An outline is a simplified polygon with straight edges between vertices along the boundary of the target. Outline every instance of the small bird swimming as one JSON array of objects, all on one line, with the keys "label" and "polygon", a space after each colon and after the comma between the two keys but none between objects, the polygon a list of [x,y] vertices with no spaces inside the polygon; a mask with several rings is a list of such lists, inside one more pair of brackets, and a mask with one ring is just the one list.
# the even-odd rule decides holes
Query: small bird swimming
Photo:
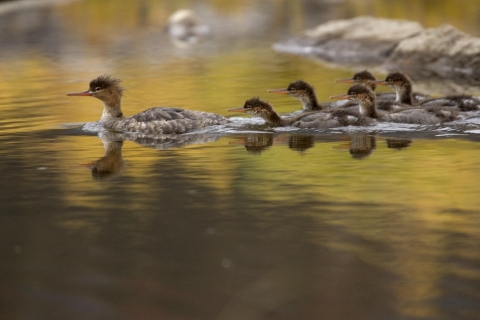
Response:
[{"label": "small bird swimming", "polygon": [[426,95],[419,98],[418,94],[411,93],[413,85],[411,79],[406,74],[399,72],[394,72],[389,74],[388,74],[385,80],[375,81],[374,83],[381,85],[386,85],[392,88],[396,91],[396,102],[417,107],[430,107],[453,108],[458,112],[463,112],[479,110],[480,108],[480,97],[474,97],[470,95],[451,95],[444,97],[436,98],[432,98]]},{"label": "small bird swimming", "polygon": [[258,98],[253,98],[246,101],[243,107],[239,108],[228,109],[229,112],[241,112],[260,117],[265,120],[268,124],[274,127],[294,126],[300,128],[310,128],[325,129],[344,126],[355,125],[367,125],[371,123],[371,120],[354,113],[346,112],[348,111],[342,109],[330,112],[312,111],[314,112],[306,112],[290,117],[280,117],[278,114],[269,103]]},{"label": "small bird swimming", "polygon": [[412,85],[412,81],[406,74],[399,72],[393,72],[386,76],[385,80],[381,80],[373,81],[374,84],[384,85],[388,86],[396,91],[396,97],[395,101],[405,104],[413,106],[414,104]]},{"label": "small bird swimming", "polygon": [[441,124],[441,123],[460,119],[460,115],[454,110],[447,108],[436,107],[420,108],[415,108],[409,107],[403,108],[399,108],[395,111],[389,112],[381,110],[377,110],[376,103],[376,95],[370,88],[361,84],[356,84],[349,88],[346,94],[334,96],[330,97],[333,99],[347,99],[358,103],[359,107],[359,113],[363,116],[375,119],[384,122],[419,124],[429,125],[434,124]]},{"label": "small bird swimming", "polygon": [[[400,83],[398,83],[398,89],[402,86],[410,86],[410,94],[406,93],[404,89],[401,93],[397,90],[397,86],[392,86],[396,91],[395,93],[385,92],[376,93],[377,103],[377,110],[393,111],[403,104],[403,108],[409,105],[411,106],[413,102],[417,103],[420,101],[425,101],[426,99],[430,99],[430,96],[423,94],[412,92],[412,83],[408,76],[399,72],[398,78],[400,79]],[[338,79],[335,81],[341,83],[362,84],[368,86],[371,90],[375,92],[377,84],[386,85],[385,80],[378,81],[367,69],[354,74],[352,78]],[[391,80],[388,76],[393,77],[398,73],[393,73],[387,76],[389,82]],[[391,102],[397,102],[394,104]]]},{"label": "small bird swimming", "polygon": [[287,88],[281,89],[269,89],[267,92],[271,93],[288,95],[299,100],[302,104],[303,108],[303,111],[317,111],[325,108],[319,104],[316,96],[314,88],[308,83],[302,80],[297,80],[297,81],[290,83]]},{"label": "small bird swimming", "polygon": [[328,102],[323,103],[319,103],[313,86],[307,82],[303,80],[297,80],[297,81],[290,83],[287,88],[281,89],[270,89],[266,92],[278,94],[288,95],[299,100],[302,104],[303,108],[302,110],[306,112],[313,111],[328,110],[332,108],[345,107],[355,104],[348,101]]}]

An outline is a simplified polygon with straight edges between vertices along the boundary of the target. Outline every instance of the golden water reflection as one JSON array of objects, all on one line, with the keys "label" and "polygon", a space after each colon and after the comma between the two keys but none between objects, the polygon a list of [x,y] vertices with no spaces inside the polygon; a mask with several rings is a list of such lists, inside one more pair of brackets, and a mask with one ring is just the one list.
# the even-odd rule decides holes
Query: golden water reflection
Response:
[{"label": "golden water reflection", "polygon": [[[123,152],[127,165],[123,176],[116,177],[114,186],[137,196],[128,205],[132,213],[133,224],[155,223],[157,212],[148,213],[151,200],[148,191],[155,179],[166,179],[154,195],[162,201],[174,177],[187,185],[175,183],[175,192],[188,203],[208,189],[212,201],[210,210],[218,215],[218,219],[233,221],[249,215],[261,230],[264,223],[271,224],[271,219],[294,223],[292,227],[281,226],[275,231],[288,238],[297,232],[305,233],[307,243],[351,256],[394,277],[387,281],[397,313],[403,316],[434,318],[446,312],[434,301],[452,298],[443,288],[456,279],[463,282],[480,277],[480,270],[474,267],[480,259],[475,248],[480,238],[477,220],[479,203],[474,169],[479,165],[474,142],[456,139],[408,141],[408,148],[390,148],[393,138],[371,135],[338,136],[334,137],[283,134],[275,135],[269,133],[241,135],[220,138],[207,144],[191,145],[183,149],[165,149],[160,153],[126,140]],[[291,261],[286,265],[280,265],[246,286],[224,308],[222,316],[231,312],[252,313],[259,318],[271,309],[277,309],[298,299],[299,290],[317,290],[321,296],[326,287],[311,281],[321,275],[309,274],[314,278],[300,279],[293,277],[292,272],[311,272],[310,268],[321,267],[323,262],[319,261],[308,267],[297,261]],[[69,192],[81,197],[68,199],[71,207],[86,206],[92,200],[81,195],[88,194],[92,183],[82,179],[82,183],[70,184],[74,189]],[[62,226],[70,229],[95,230],[105,223],[100,220],[98,226],[83,225],[84,217],[77,225],[68,223],[76,219],[67,215]],[[359,162],[352,150],[372,151]],[[111,202],[109,193],[101,202],[96,202],[99,209]],[[88,175],[82,171],[73,171],[73,181],[79,181],[78,175]],[[263,301],[257,309],[249,309],[257,298]],[[293,141],[301,141],[302,147],[308,140],[308,148],[299,148]],[[225,163],[231,163],[230,170],[218,170]],[[308,219],[309,224],[295,226],[301,219]],[[464,162],[462,170],[456,170],[459,158]],[[143,160],[154,156],[153,164],[149,164]],[[264,281],[276,285],[261,288]],[[306,310],[318,316],[309,304]],[[167,166],[158,172],[152,167]],[[475,293],[467,299],[479,299]],[[91,136],[98,145],[102,141]],[[452,149],[459,157],[452,156]],[[471,283],[468,292],[475,287]],[[168,171],[169,166],[177,173]],[[295,287],[294,293],[286,294]]]},{"label": "golden water reflection", "polygon": [[204,1],[205,12],[213,23],[230,22],[223,32],[192,48],[176,48],[161,30],[166,17],[181,6],[196,6],[197,2],[141,1],[88,1],[70,2],[31,13],[31,25],[16,24],[23,15],[2,17],[0,73],[0,198],[3,207],[0,219],[1,273],[0,318],[48,318],[54,310],[57,318],[76,318],[80,314],[93,319],[121,318],[226,319],[242,316],[249,319],[394,319],[479,318],[480,240],[478,139],[475,134],[429,138],[407,133],[398,136],[375,133],[366,134],[262,132],[230,134],[199,140],[185,138],[157,141],[127,137],[110,139],[72,129],[72,123],[95,121],[101,116],[102,104],[93,98],[71,99],[66,92],[86,90],[89,80],[106,72],[122,79],[127,90],[122,105],[126,115],[159,105],[222,113],[256,95],[269,100],[282,113],[299,109],[298,101],[266,94],[266,90],[303,78],[315,85],[320,101],[346,89],[332,80],[352,75],[350,70],[271,51],[270,43],[331,18],[346,18],[361,14],[416,19],[429,28],[445,21],[473,34],[478,33],[478,2],[466,0],[461,6],[451,1],[344,1],[334,5],[300,1]]}]

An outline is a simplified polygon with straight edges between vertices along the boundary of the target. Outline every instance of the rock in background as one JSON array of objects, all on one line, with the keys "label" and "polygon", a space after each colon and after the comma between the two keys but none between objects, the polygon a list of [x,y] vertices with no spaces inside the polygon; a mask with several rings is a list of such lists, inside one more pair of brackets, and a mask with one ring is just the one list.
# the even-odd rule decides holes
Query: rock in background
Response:
[{"label": "rock in background", "polygon": [[300,35],[283,42],[274,45],[274,49],[284,52],[309,55],[329,61],[352,63],[372,64],[385,62],[400,41],[418,34],[424,30],[420,23],[400,20],[380,19],[369,17],[360,17],[348,20],[334,20],[320,25],[314,29],[305,31]]},{"label": "rock in background", "polygon": [[403,70],[411,74],[414,73],[421,77],[427,77],[462,78],[472,82],[480,82],[480,39],[461,32],[449,25],[443,25],[437,28],[427,29],[414,37],[400,41],[388,58],[384,65],[385,69],[390,70]]},{"label": "rock in background", "polygon": [[322,59],[326,61],[350,65],[355,64],[363,66],[381,67],[387,71],[402,71],[407,73],[415,80],[427,79],[431,82],[433,78],[440,80],[445,79],[450,83],[446,85],[455,92],[464,92],[472,90],[463,90],[463,86],[456,87],[456,84],[480,85],[480,39],[461,32],[449,25],[443,25],[437,28],[425,29],[417,22],[367,17],[359,17],[354,19],[344,20],[334,20],[320,25],[314,29],[305,31],[301,34],[279,43],[274,44],[274,49],[278,51],[309,56]]}]

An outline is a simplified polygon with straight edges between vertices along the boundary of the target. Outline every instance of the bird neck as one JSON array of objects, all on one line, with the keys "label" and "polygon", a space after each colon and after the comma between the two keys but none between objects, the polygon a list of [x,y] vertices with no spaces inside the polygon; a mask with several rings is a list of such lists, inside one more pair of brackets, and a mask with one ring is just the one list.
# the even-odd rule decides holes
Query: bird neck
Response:
[{"label": "bird neck", "polygon": [[122,120],[125,118],[121,109],[121,98],[113,97],[107,101],[103,101],[104,107],[104,109],[100,120],[104,123],[106,123],[114,121]]},{"label": "bird neck", "polygon": [[303,110],[305,111],[322,110],[322,108],[318,102],[316,97],[315,93],[309,93],[306,95],[301,96],[299,100],[300,100],[303,106]]},{"label": "bird neck", "polygon": [[375,83],[368,81],[370,82],[367,82],[366,86],[367,86],[374,92],[375,92],[377,85]]},{"label": "bird neck", "polygon": [[413,103],[412,91],[412,87],[409,83],[404,86],[398,87],[396,91],[396,102],[412,105]]},{"label": "bird neck", "polygon": [[274,111],[272,111],[262,117],[266,122],[272,126],[282,126],[287,125],[283,119]]},{"label": "bird neck", "polygon": [[376,99],[373,95],[364,100],[359,104],[360,114],[363,116],[372,118],[376,118],[379,116],[378,115],[376,107]]}]

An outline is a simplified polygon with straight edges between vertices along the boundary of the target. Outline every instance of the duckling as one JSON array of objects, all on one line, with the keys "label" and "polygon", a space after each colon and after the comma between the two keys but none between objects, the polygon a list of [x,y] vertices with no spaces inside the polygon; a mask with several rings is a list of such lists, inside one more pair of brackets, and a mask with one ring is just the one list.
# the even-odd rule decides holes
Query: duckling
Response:
[{"label": "duckling", "polygon": [[347,94],[332,96],[333,99],[347,99],[358,103],[359,107],[359,111],[362,116],[372,118],[384,122],[391,122],[430,125],[461,119],[457,111],[446,108],[434,107],[422,108],[404,108],[389,112],[382,110],[377,110],[376,103],[376,95],[370,88],[361,84],[356,84],[349,88]]},{"label": "duckling", "polygon": [[305,112],[295,116],[282,118],[278,114],[269,103],[259,99],[260,98],[253,98],[246,101],[243,107],[230,109],[227,111],[232,112],[238,112],[247,113],[251,115],[258,116],[265,120],[268,124],[274,127],[294,126],[300,128],[310,128],[325,129],[353,125],[368,125],[372,123],[372,120],[351,112],[344,110],[338,110],[330,112]]}]

